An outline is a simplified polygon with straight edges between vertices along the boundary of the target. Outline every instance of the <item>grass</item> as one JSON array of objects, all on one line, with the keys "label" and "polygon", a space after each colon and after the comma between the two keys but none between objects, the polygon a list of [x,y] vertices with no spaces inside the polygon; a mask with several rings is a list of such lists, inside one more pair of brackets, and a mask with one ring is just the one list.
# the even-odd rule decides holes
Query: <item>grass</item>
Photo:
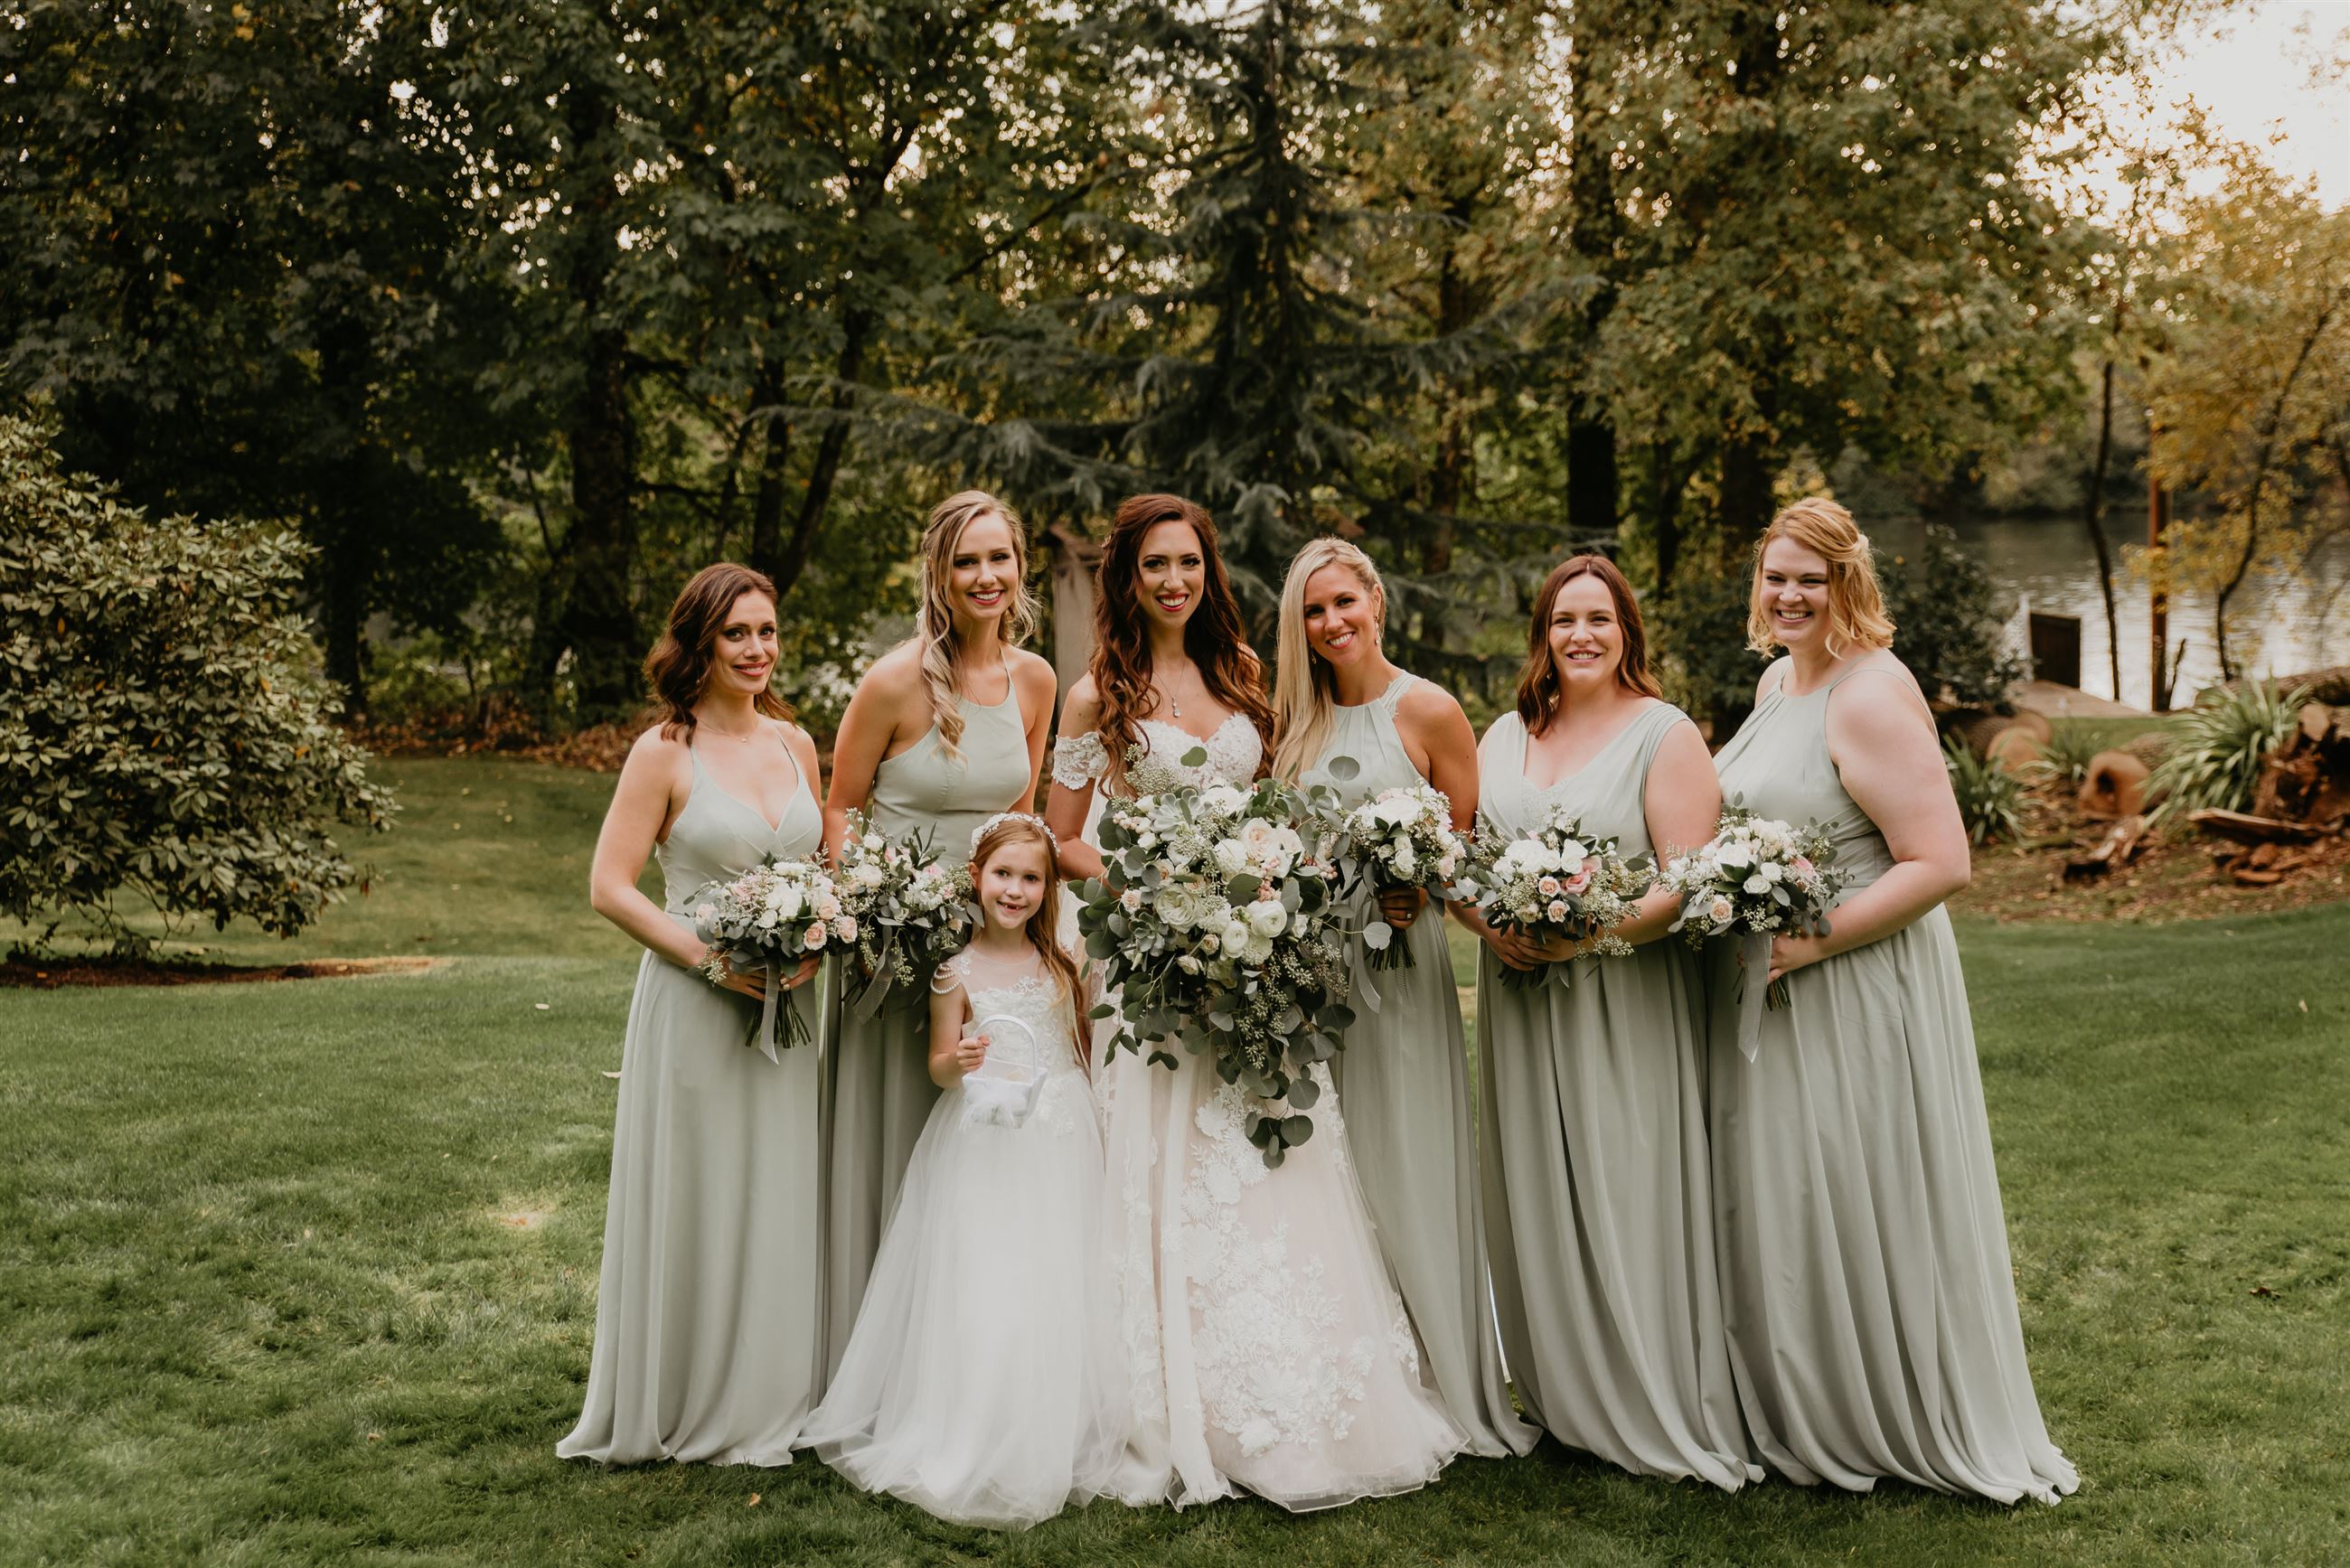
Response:
[{"label": "grass", "polygon": [[[854,1491],[813,1461],[777,1472],[667,1466],[610,1472],[556,1460],[551,1447],[577,1415],[590,1342],[620,1031],[633,966],[626,941],[583,914],[584,844],[608,782],[496,763],[399,763],[411,810],[383,847],[377,891],[296,944],[251,943],[270,958],[427,950],[464,955],[421,975],[168,991],[0,992],[0,1534],[9,1564],[1003,1563],[2314,1563],[2337,1559],[2350,1533],[2350,906],[2164,928],[1962,926],[2028,1337],[2043,1410],[2087,1480],[2061,1508],[2004,1510],[1890,1486],[1866,1499],[1769,1484],[1732,1498],[1630,1477],[1550,1445],[1523,1462],[1461,1461],[1425,1492],[1298,1520],[1250,1501],[1174,1513],[1098,1505],[1017,1537],[964,1531]],[[496,831],[465,815],[501,799]]]}]

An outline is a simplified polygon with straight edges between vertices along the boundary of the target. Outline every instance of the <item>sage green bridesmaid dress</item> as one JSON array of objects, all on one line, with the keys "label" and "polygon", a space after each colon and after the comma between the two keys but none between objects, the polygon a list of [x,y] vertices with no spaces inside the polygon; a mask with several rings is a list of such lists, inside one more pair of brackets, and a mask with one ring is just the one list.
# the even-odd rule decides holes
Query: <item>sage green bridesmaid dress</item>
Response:
[{"label": "sage green bridesmaid dress", "polygon": [[[1560,1441],[1634,1471],[1736,1489],[1762,1475],[1748,1460],[1721,1316],[1705,1118],[1703,1041],[1694,999],[1693,954],[1669,936],[1621,957],[1573,960],[1570,987],[1509,988],[1491,948],[1481,948],[1478,999],[1486,1223],[1503,1344],[1520,1401]],[[1649,767],[1664,738],[1687,716],[1659,701],[1639,712],[1578,771],[1541,790],[1525,781],[1526,730],[1514,711],[1493,723],[1481,746],[1481,820],[1497,831],[1521,833],[1562,805],[1591,833],[1614,836],[1627,857],[1652,851],[1644,807]]]},{"label": "sage green bridesmaid dress", "polygon": [[[1492,1312],[1462,1022],[1440,906],[1430,903],[1403,933],[1415,966],[1372,971],[1379,1007],[1356,1004],[1357,1020],[1332,1069],[1357,1173],[1379,1241],[1421,1344],[1428,1373],[1447,1412],[1469,1439],[1469,1451],[1486,1458],[1529,1453],[1540,1435],[1516,1415],[1509,1397]],[[1416,678],[1403,673],[1372,702],[1335,709],[1333,732],[1318,761],[1301,774],[1301,784],[1330,785],[1350,806],[1388,789],[1422,784],[1395,724],[1396,708]],[[1336,757],[1353,758],[1360,771],[1343,782],[1327,771]]]},{"label": "sage green bridesmaid dress", "polygon": [[[785,1466],[813,1404],[824,1354],[821,1331],[820,1006],[814,985],[787,993],[785,1004],[800,1010],[812,1039],[773,1061],[745,1043],[760,1005],[649,951],[641,958],[623,1050],[593,1351],[583,1412],[557,1454],[616,1464],[661,1459]],[[820,849],[822,814],[804,776],[777,825],[717,784],[694,752],[691,792],[657,851],[669,916],[690,929],[686,901],[703,883],[744,870],[770,853],[789,859]]]},{"label": "sage green bridesmaid dress", "polygon": [[[940,1091],[928,1075],[928,975],[889,987],[877,1010],[866,1007],[833,965],[827,993],[839,1019],[827,1100],[827,1380],[844,1355],[903,1175]],[[955,865],[968,858],[972,833],[989,815],[1030,805],[1035,783],[1016,685],[1012,681],[1002,702],[989,707],[958,696],[964,722],[958,758],[948,754],[935,724],[913,746],[877,766],[867,811],[875,829],[894,838],[927,831],[932,854]]]},{"label": "sage green bridesmaid dress", "polygon": [[[1963,977],[1947,911],[1939,906],[1898,932],[1792,973],[1789,1007],[1762,1012],[1752,1061],[1740,1046],[1736,943],[1713,943],[1710,1063],[1716,1210],[1731,1359],[1745,1418],[1766,1464],[1794,1480],[1867,1490],[1880,1476],[2009,1502],[2027,1496],[2052,1502],[2078,1485],[2074,1469],[2048,1438],[2027,1366]],[[1878,662],[1850,670],[1806,695],[1773,688],[1716,760],[1724,794],[1770,818],[1821,824],[1835,843],[1851,897],[1893,866],[1883,835],[1842,787],[1824,729],[1833,691],[1855,676],[1908,681],[1898,668]]]}]

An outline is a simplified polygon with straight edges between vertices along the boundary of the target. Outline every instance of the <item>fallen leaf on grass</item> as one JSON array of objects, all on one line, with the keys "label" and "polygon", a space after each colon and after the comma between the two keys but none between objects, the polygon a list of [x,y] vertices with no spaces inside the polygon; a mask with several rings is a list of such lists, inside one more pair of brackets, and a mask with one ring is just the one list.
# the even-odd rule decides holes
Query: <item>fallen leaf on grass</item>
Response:
[{"label": "fallen leaf on grass", "polygon": [[2256,1285],[2248,1292],[2250,1295],[2260,1298],[2274,1298],[2279,1293],[2264,1283]]},{"label": "fallen leaf on grass", "polygon": [[607,1070],[601,1075],[608,1078],[617,1080],[622,1075],[619,1070]]},{"label": "fallen leaf on grass", "polygon": [[550,1004],[542,1002],[534,1003],[535,1010],[539,1011],[550,1011]]},{"label": "fallen leaf on grass", "polygon": [[753,1493],[748,1498],[746,1506],[754,1507],[759,1505],[761,1501],[761,1494]]}]

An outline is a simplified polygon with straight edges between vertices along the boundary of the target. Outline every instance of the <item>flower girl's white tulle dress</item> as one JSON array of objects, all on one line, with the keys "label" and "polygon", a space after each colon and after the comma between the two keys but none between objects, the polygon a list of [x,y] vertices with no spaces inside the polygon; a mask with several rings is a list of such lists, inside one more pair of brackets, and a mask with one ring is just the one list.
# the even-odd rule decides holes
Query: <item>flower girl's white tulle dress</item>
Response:
[{"label": "flower girl's white tulle dress", "polygon": [[[1032,1031],[1045,1082],[1034,1109],[1018,1127],[983,1119],[960,1086],[941,1096],[916,1146],[840,1369],[802,1437],[825,1460],[860,1487],[893,1494],[943,1520],[996,1527],[1025,1527],[1099,1495],[1141,1501],[1149,1491],[1118,1481],[1127,1461],[1128,1380],[1113,1311],[1100,1225],[1102,1148],[1093,1093],[1073,1048],[1071,1009],[1035,957],[1007,963],[967,950],[943,964],[934,986],[962,985],[976,1022],[1013,1017]],[[1028,1054],[1025,1034],[1000,1022],[987,1028],[993,1054]]]},{"label": "flower girl's white tulle dress", "polygon": [[[1339,1099],[1322,1067],[1312,1137],[1273,1170],[1246,1138],[1243,1092],[1221,1081],[1208,1059],[1178,1049],[1172,1072],[1125,1050],[1097,1071],[1107,1107],[1107,1247],[1118,1281],[1118,1310],[1135,1413],[1133,1456],[1142,1483],[1180,1506],[1231,1495],[1237,1486],[1297,1511],[1410,1490],[1430,1481],[1468,1442],[1425,1383],[1414,1334],[1378,1246],[1350,1158]],[[1255,730],[1237,713],[1205,742],[1162,721],[1143,722],[1144,753],[1128,767],[1125,786],[1136,794],[1219,781],[1246,788],[1263,753]],[[1108,758],[1098,736],[1064,737],[1055,750],[1055,780],[1075,789],[1103,778]],[[1205,749],[1202,763],[1183,763],[1194,746]]]}]

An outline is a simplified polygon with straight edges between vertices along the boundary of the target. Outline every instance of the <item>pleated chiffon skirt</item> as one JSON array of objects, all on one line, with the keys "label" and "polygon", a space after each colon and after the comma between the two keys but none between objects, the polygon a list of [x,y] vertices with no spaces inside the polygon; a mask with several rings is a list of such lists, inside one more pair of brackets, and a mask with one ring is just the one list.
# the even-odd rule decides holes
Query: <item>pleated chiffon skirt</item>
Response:
[{"label": "pleated chiffon skirt", "polygon": [[1737,1047],[1735,959],[1727,942],[1713,955],[1711,1067],[1715,1201],[1731,1359],[1744,1416],[1766,1465],[1794,1480],[1867,1491],[1880,1476],[2010,1503],[2027,1497],[2051,1502],[2077,1487],[2076,1473],[2047,1435],[2026,1363],[2004,1223],[1962,974],[1947,912],[1938,907],[1903,931],[1793,973],[1790,1007],[1764,1012],[1756,1059],[1749,1064]]}]

